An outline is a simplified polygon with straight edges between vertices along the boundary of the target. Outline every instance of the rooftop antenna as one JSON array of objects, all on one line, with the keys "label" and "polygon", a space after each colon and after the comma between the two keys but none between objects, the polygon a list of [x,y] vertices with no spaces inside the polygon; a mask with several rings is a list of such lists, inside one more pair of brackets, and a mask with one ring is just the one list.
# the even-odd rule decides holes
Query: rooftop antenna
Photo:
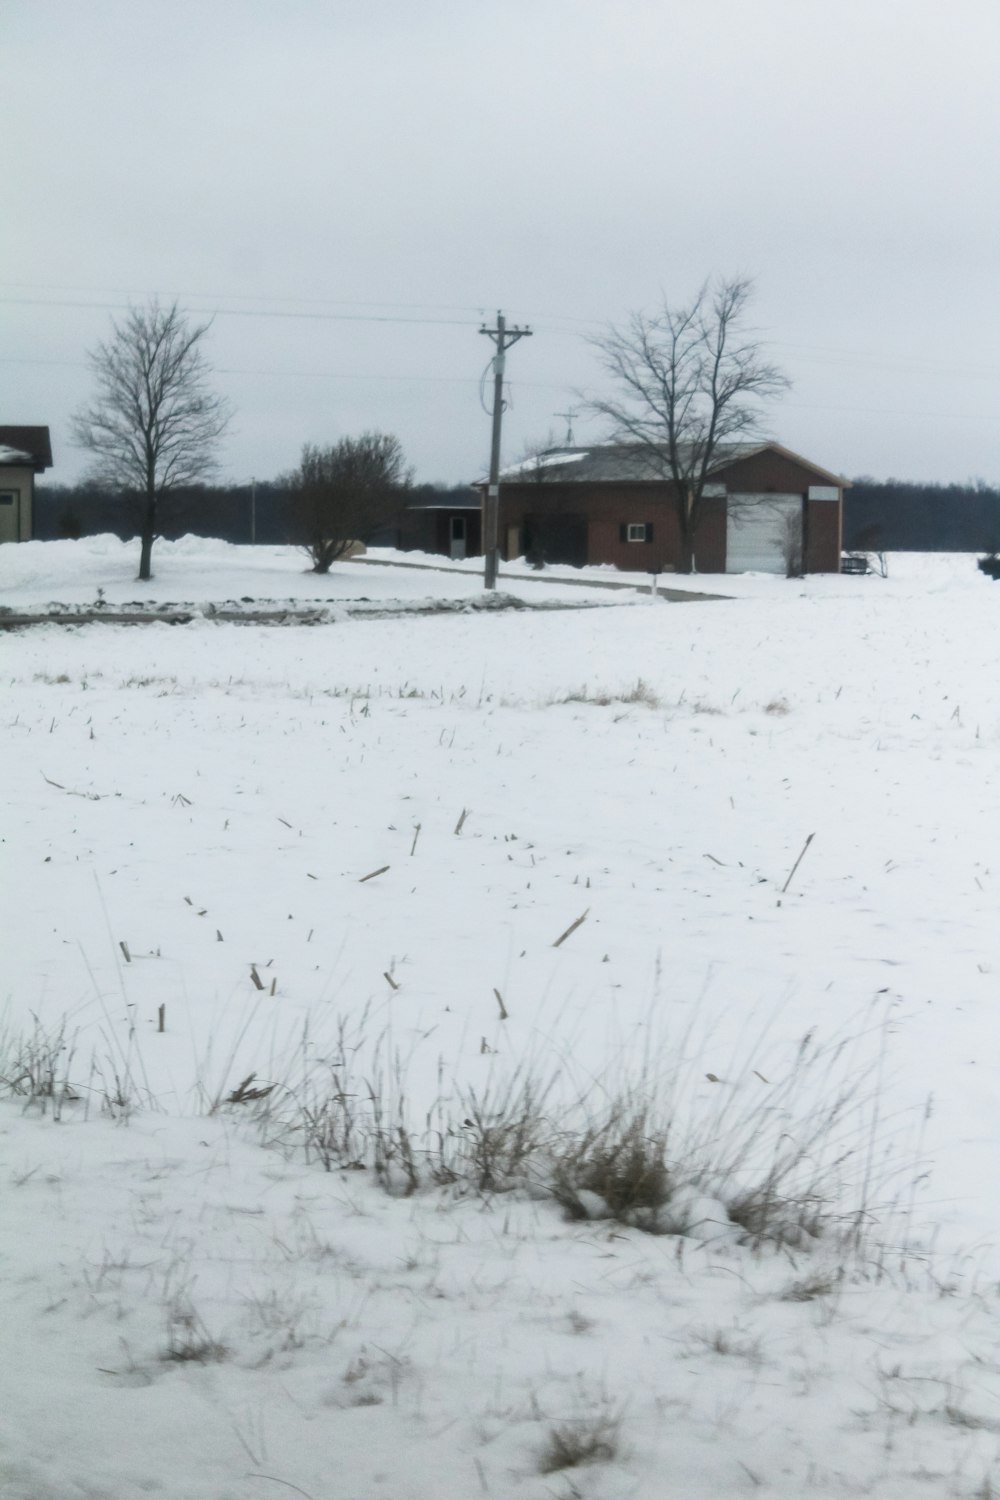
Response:
[{"label": "rooftop antenna", "polygon": [[574,417],[579,413],[577,408],[571,407],[567,411],[555,413],[554,416],[565,418],[567,425],[565,442],[565,446],[573,446],[574,442],[573,429],[572,425]]}]

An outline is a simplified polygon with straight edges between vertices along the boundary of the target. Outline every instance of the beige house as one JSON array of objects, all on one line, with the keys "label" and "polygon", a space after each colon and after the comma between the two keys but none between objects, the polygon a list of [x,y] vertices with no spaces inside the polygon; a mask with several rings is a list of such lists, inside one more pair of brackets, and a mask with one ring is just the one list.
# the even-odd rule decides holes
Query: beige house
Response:
[{"label": "beige house", "polygon": [[42,426],[0,426],[0,543],[31,540],[33,519],[34,475],[52,466],[52,460],[49,428]]}]

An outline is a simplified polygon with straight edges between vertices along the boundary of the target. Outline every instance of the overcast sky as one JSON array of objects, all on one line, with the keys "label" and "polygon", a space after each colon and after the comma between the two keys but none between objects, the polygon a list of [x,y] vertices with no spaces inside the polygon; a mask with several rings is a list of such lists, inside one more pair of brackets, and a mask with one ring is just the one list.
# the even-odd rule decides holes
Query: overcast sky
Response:
[{"label": "overcast sky", "polygon": [[[509,355],[512,407],[505,420],[505,460],[549,434],[562,441],[575,393],[602,383],[587,336],[661,300],[684,301],[711,274],[755,277],[754,320],[794,387],[767,419],[771,435],[825,467],[849,475],[1000,482],[1000,3],[996,0],[282,0],[3,0],[0,15],[5,80],[3,257],[0,263],[0,422],[50,425],[57,483],[78,479],[88,460],[70,445],[69,416],[92,390],[86,355],[130,301],[176,300],[198,317],[214,317],[206,350],[237,415],[221,456],[226,478],[271,478],[295,464],[302,446],[374,428],[397,434],[420,480],[470,481],[486,468],[490,433],[478,386],[493,346],[476,331],[499,310],[534,329]],[[602,435],[581,417],[577,441]]]}]

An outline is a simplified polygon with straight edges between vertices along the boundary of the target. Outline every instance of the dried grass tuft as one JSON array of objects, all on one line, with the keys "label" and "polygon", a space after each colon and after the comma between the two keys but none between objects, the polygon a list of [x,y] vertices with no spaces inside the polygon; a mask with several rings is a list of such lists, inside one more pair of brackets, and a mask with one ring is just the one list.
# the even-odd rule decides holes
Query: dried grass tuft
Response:
[{"label": "dried grass tuft", "polygon": [[602,1412],[589,1417],[557,1423],[550,1428],[545,1447],[539,1459],[539,1472],[544,1475],[587,1465],[612,1462],[620,1453],[621,1415]]}]

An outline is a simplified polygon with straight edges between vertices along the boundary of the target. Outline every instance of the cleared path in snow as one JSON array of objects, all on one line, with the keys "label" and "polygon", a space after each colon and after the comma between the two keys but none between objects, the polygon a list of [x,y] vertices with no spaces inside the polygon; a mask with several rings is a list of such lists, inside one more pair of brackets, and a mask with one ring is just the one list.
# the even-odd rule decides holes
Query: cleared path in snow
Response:
[{"label": "cleared path in snow", "polygon": [[[570,578],[543,573],[537,574],[511,573],[500,569],[498,578],[521,583],[541,583],[610,590],[641,590],[644,586],[637,581],[627,581],[619,579]],[[406,568],[468,576],[470,570],[442,565],[357,556],[349,560],[354,563],[371,566]],[[723,600],[732,596],[710,593],[657,587],[656,596],[668,602]]]}]

